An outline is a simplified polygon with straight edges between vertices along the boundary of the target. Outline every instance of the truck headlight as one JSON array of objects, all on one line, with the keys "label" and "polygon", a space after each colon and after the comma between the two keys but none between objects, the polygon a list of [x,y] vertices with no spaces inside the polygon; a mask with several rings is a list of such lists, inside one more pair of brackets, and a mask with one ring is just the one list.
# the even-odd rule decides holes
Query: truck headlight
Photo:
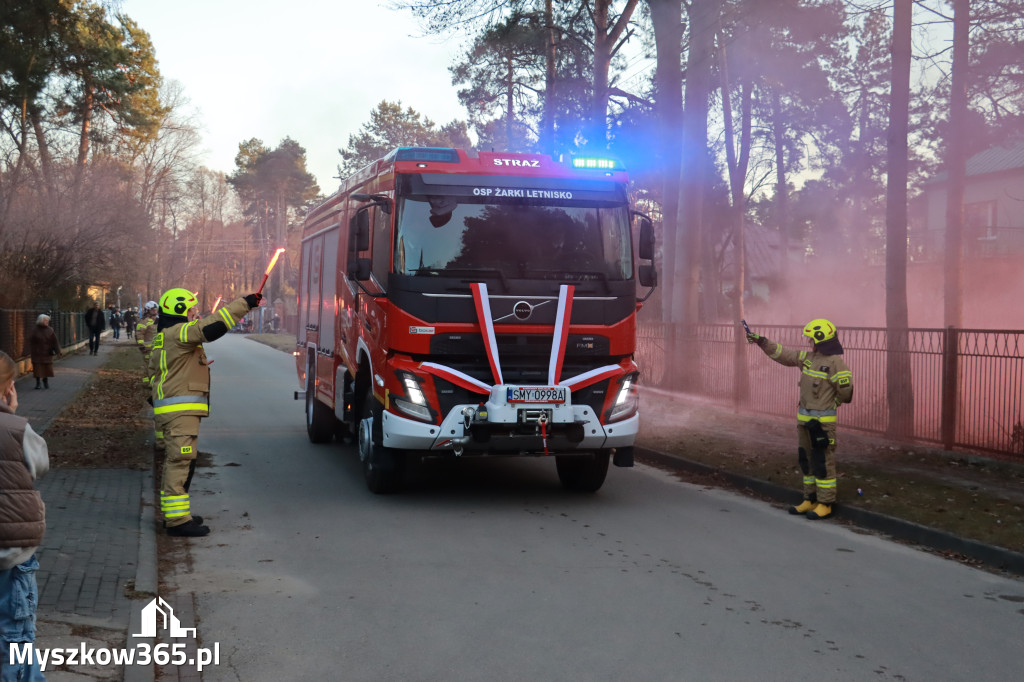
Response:
[{"label": "truck headlight", "polygon": [[402,371],[400,374],[405,392],[404,398],[392,397],[391,401],[394,406],[403,413],[411,417],[428,422],[434,421],[426,398],[417,378],[413,375]]},{"label": "truck headlight", "polygon": [[635,374],[631,374],[623,379],[614,403],[612,408],[609,414],[608,421],[611,422],[622,420],[631,417],[638,411],[639,399]]}]

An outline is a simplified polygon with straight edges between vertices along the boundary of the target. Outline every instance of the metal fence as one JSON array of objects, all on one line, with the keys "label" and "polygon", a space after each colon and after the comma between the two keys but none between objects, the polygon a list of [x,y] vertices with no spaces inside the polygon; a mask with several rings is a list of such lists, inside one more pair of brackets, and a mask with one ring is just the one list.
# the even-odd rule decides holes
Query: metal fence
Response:
[{"label": "metal fence", "polygon": [[77,343],[88,340],[88,331],[85,324],[83,312],[41,310],[10,310],[0,309],[0,349],[16,360],[22,359],[30,354],[29,337],[36,324],[37,317],[43,313],[50,315],[50,325],[54,330],[62,349]]},{"label": "metal fence", "polygon": [[[855,400],[839,410],[842,426],[917,441],[940,444],[944,447],[999,453],[1024,460],[1024,330],[910,329],[906,344],[890,344],[885,328],[844,328],[840,334],[845,359],[854,374]],[[699,325],[688,338],[674,325],[647,322],[639,324],[637,360],[644,384],[683,391],[759,413],[793,417],[798,396],[796,370],[770,361],[757,346],[747,346],[745,359],[749,387],[746,396],[737,396],[734,386],[734,346],[741,331],[734,325]],[[912,392],[894,411],[902,422],[890,425],[886,371],[889,353],[906,354],[912,379]],[[684,347],[696,355],[695,374],[685,387],[673,374],[669,348]],[[800,326],[762,326],[756,331],[789,347],[807,347]],[[674,338],[685,345],[676,347]]]}]

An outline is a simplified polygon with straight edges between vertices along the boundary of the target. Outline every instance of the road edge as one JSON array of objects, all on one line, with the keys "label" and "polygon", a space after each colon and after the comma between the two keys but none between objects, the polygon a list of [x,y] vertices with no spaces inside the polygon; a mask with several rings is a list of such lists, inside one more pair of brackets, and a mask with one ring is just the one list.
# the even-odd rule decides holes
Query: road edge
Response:
[{"label": "road edge", "polygon": [[[851,523],[862,528],[883,533],[896,539],[919,545],[943,554],[952,553],[980,562],[989,567],[1024,577],[1024,555],[1007,549],[959,537],[946,532],[879,513],[839,504],[837,508],[837,519]],[[633,451],[639,460],[670,469],[705,475],[712,475],[741,490],[748,490],[758,495],[780,503],[792,504],[798,501],[799,493],[777,484],[719,469],[675,455],[636,446]]]}]

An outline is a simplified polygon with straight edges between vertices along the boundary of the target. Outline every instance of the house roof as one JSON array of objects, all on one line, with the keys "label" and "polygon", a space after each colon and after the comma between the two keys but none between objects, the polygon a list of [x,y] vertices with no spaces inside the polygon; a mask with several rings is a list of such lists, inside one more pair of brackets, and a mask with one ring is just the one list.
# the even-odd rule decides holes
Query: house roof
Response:
[{"label": "house roof", "polygon": [[966,169],[968,175],[978,175],[1019,168],[1024,168],[1024,140],[1019,140],[1006,144],[992,147],[969,158]]},{"label": "house roof", "polygon": [[[1024,139],[1015,139],[989,148],[969,158],[966,163],[966,176],[977,176],[1009,170],[1018,169],[1024,169]],[[944,171],[935,175],[929,183],[945,181],[948,177],[948,173]]]}]

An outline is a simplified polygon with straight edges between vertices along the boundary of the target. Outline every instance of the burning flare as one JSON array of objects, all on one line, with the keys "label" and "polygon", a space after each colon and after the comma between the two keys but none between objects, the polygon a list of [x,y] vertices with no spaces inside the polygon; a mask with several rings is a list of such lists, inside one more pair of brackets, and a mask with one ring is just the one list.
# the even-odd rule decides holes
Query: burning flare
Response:
[{"label": "burning flare", "polygon": [[265,284],[266,283],[270,273],[276,264],[280,255],[286,250],[283,247],[276,250],[266,269],[263,279],[256,293],[261,294]]}]

